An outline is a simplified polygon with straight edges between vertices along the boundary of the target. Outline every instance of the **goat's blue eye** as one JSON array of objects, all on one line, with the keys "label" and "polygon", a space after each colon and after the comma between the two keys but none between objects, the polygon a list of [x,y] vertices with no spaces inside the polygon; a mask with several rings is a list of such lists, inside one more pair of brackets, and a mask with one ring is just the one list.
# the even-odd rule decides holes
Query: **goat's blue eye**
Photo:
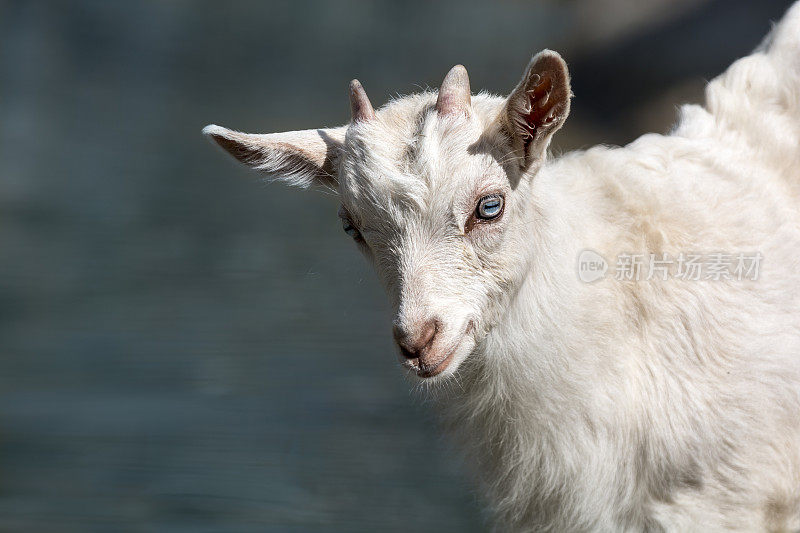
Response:
[{"label": "goat's blue eye", "polygon": [[347,219],[343,217],[342,222],[343,226],[343,230],[350,236],[354,239],[360,239],[361,235],[357,228]]},{"label": "goat's blue eye", "polygon": [[358,241],[362,241],[363,239],[359,230],[355,227],[351,221],[350,215],[346,208],[342,205],[340,206],[338,214],[342,222],[343,230],[350,236],[354,239]]},{"label": "goat's blue eye", "polygon": [[504,199],[502,195],[490,195],[480,199],[476,208],[476,216],[481,219],[488,220],[496,218],[502,213],[504,204]]}]

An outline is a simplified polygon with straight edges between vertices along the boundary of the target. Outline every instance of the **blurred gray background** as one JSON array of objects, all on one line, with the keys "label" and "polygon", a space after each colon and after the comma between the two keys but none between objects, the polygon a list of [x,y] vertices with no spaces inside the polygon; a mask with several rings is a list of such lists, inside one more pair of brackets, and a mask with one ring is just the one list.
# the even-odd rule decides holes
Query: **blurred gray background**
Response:
[{"label": "blurred gray background", "polygon": [[486,531],[487,527],[469,476],[438,432],[432,410],[413,395],[396,364],[387,305],[373,274],[339,226],[335,197],[263,184],[204,140],[199,129],[212,122],[247,131],[275,131],[341,124],[349,120],[346,83],[357,76],[375,103],[437,83],[454,63],[468,66],[473,88],[508,93],[531,55],[545,46],[560,51],[570,64],[574,86],[573,114],[555,143],[559,151],[603,143],[626,143],[645,131],[668,131],[680,101],[701,101],[703,83],[756,45],[789,3],[777,0],[639,0],[380,2],[170,2],[0,1],[0,532]]}]

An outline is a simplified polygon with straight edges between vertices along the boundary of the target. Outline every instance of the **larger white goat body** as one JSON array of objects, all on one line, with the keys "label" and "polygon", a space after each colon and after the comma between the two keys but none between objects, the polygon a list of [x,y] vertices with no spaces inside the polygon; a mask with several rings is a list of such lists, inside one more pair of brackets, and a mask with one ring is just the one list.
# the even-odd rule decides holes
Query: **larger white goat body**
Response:
[{"label": "larger white goat body", "polygon": [[[345,227],[377,269],[395,309],[395,333],[408,367],[440,404],[446,425],[465,449],[486,492],[500,531],[800,531],[800,4],[796,4],[756,53],[740,60],[708,85],[705,106],[683,106],[677,127],[668,135],[646,135],[624,148],[599,147],[547,161],[547,143],[569,113],[569,79],[559,54],[545,50],[533,58],[522,80],[507,99],[470,92],[465,69],[454,67],[438,92],[402,97],[375,111],[358,81],[351,84],[352,123],[344,127],[254,136],[211,125],[204,131],[234,156],[273,177],[298,185],[321,184],[338,192]],[[680,279],[673,270],[666,279],[615,280],[616,260],[628,254],[676,258],[697,253],[761,256],[757,279]],[[605,258],[611,269],[604,279],[584,284],[575,268],[579,256],[586,248]]]},{"label": "larger white goat body", "polygon": [[[503,317],[478,347],[485,355],[468,359],[459,370],[460,383],[442,397],[450,426],[474,457],[500,519],[500,530],[543,530],[796,531],[800,529],[800,7],[795,6],[760,51],[740,60],[706,87],[707,107],[683,106],[677,127],[669,136],[646,135],[624,148],[599,147],[566,156],[545,165],[532,182],[544,238],[531,243],[536,264]],[[758,281],[602,281],[587,285],[562,272],[587,247],[599,253],[612,264],[619,254],[713,252],[758,252],[764,257]]]}]

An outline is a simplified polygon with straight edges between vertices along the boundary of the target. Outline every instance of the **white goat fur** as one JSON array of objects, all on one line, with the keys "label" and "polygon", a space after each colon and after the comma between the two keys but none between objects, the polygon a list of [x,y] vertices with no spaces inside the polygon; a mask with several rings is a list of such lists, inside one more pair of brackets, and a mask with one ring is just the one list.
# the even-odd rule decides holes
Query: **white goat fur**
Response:
[{"label": "white goat fur", "polygon": [[[468,115],[441,117],[432,109],[437,95],[431,91],[398,99],[376,111],[377,119],[332,129],[257,136],[210,126],[205,131],[239,158],[277,178],[303,185],[320,182],[335,188],[364,236],[362,248],[386,285],[400,325],[411,327],[424,317],[440,316],[442,344],[458,348],[447,370],[423,383],[440,407],[446,424],[475,466],[500,531],[799,531],[800,523],[800,4],[794,5],[761,46],[707,85],[705,106],[683,105],[678,124],[669,135],[647,134],[625,147],[599,147],[536,163],[516,177],[490,150],[509,144],[497,127],[506,99],[482,93],[473,96]],[[764,257],[757,281],[616,281],[612,276],[595,283],[581,283],[575,271],[576,257],[587,247],[612,260],[622,253],[759,251]],[[482,190],[506,194],[504,220],[465,235],[464,223]]]}]

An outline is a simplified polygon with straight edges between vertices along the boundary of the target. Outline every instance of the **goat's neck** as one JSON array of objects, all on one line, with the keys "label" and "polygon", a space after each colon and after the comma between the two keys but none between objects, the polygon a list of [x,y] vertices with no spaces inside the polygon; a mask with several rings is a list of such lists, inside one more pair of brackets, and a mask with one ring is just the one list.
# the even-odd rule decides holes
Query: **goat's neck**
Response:
[{"label": "goat's neck", "polygon": [[[595,379],[590,361],[584,361],[584,353],[591,350],[591,333],[588,328],[607,319],[605,306],[596,301],[598,290],[594,291],[594,301],[584,301],[585,285],[578,279],[576,266],[581,247],[588,239],[582,232],[581,220],[591,216],[590,201],[572,195],[567,199],[561,191],[567,187],[553,178],[547,193],[533,193],[538,197],[548,194],[536,209],[531,209],[527,227],[540,229],[531,239],[529,267],[525,268],[516,290],[499,305],[503,309],[496,322],[465,365],[462,395],[479,397],[482,406],[506,409],[513,405],[539,416],[564,412],[563,397],[582,398],[586,396],[577,386],[585,379],[591,382]],[[569,213],[559,212],[559,205],[570,204]],[[569,217],[577,219],[570,224]]]},{"label": "goat's neck", "polygon": [[[581,222],[565,223],[561,213],[538,211],[532,224],[547,224],[547,219],[555,221],[542,237],[551,242],[539,242],[531,251],[536,264],[525,272],[516,292],[505,302],[503,314],[459,371],[459,385],[449,389],[450,393],[443,403],[445,419],[453,432],[474,455],[489,483],[519,482],[533,474],[534,465],[519,465],[536,454],[520,455],[520,450],[538,448],[542,457],[552,455],[549,465],[566,464],[557,457],[571,448],[559,440],[565,436],[558,428],[570,427],[573,436],[594,431],[592,411],[608,397],[597,385],[599,376],[595,360],[588,356],[594,352],[592,335],[588,328],[611,318],[603,315],[603,302],[583,302],[581,284],[576,271],[577,255],[585,238],[580,233]],[[585,217],[591,215],[581,198],[569,198],[573,212]],[[507,465],[521,466],[517,472],[505,472]],[[557,206],[560,199],[554,196],[550,205]]]}]

